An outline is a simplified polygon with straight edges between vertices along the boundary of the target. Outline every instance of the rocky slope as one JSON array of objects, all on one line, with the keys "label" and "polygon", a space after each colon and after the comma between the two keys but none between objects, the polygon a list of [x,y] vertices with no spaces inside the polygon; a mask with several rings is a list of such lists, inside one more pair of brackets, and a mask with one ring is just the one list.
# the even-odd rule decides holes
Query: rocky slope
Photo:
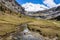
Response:
[{"label": "rocky slope", "polygon": [[[22,5],[20,5],[14,0],[0,0],[0,4],[4,5],[4,6],[13,11],[18,13],[21,12],[22,14],[24,11],[24,9],[20,6]],[[23,11],[23,12],[22,12],[22,11]]]},{"label": "rocky slope", "polygon": [[24,15],[27,15],[31,17],[37,18],[40,19],[38,18],[47,19],[53,19],[59,16],[60,16],[60,6],[59,6],[57,7],[56,7],[49,9],[41,11],[35,12],[28,12]]},{"label": "rocky slope", "polygon": [[[38,19],[32,18],[24,15],[25,15],[21,14],[23,12],[24,13],[24,11],[22,9],[19,9],[19,10],[22,10],[22,12],[21,11],[18,12],[17,10],[18,10],[18,9],[16,10],[13,7],[15,6],[11,6],[12,9],[10,9],[10,6],[4,6],[8,4],[3,4],[3,1],[5,3],[5,1],[8,2],[9,4],[11,3],[10,1],[12,1],[12,0],[0,0],[0,40],[60,40],[60,21],[54,21],[54,20],[43,20],[43,19],[38,20]],[[14,2],[15,3],[14,1],[16,0],[13,0],[13,2],[12,3]],[[21,7],[20,5],[19,7]],[[11,4],[12,5],[12,4]],[[13,9],[13,10],[12,9]],[[17,12],[16,11],[17,11]]]}]

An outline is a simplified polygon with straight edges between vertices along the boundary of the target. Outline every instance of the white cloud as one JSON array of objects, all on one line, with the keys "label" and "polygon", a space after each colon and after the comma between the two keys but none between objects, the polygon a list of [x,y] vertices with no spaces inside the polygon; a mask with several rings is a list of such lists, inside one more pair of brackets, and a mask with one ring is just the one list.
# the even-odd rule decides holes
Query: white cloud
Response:
[{"label": "white cloud", "polygon": [[56,6],[60,6],[60,2],[59,4]]},{"label": "white cloud", "polygon": [[36,4],[30,3],[26,3],[21,6],[24,7],[26,11],[40,11],[46,9],[47,9],[49,8],[41,4]]},{"label": "white cloud", "polygon": [[[43,4],[39,4],[29,3],[22,4],[22,7],[24,7],[26,11],[35,11],[33,12],[38,11],[39,11],[47,9],[54,7],[59,6],[60,4],[57,4],[53,1],[55,0],[45,0],[43,1],[44,5]],[[45,6],[46,5],[48,6]]]},{"label": "white cloud", "polygon": [[55,0],[44,0],[43,3],[47,5],[47,6],[51,8],[59,5],[60,4],[57,4],[53,1]]}]

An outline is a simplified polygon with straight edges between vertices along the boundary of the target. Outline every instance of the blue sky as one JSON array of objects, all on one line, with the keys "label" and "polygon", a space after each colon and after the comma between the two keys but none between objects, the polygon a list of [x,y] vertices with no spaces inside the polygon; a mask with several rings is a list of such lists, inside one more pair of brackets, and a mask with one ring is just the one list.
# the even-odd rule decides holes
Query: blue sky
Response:
[{"label": "blue sky", "polygon": [[[31,2],[36,4],[40,3],[38,4],[43,4],[43,1],[45,0],[16,0],[19,4],[23,4],[27,2]],[[60,0],[54,0],[55,3],[58,4],[60,3]]]},{"label": "blue sky", "polygon": [[60,0],[15,0],[21,5],[23,6],[21,7],[24,7],[26,11],[36,11],[43,10],[57,6],[59,6],[60,4]]},{"label": "blue sky", "polygon": [[59,4],[60,2],[60,0],[54,0],[56,4]]},{"label": "blue sky", "polygon": [[19,4],[23,4],[27,2],[38,3],[42,4],[43,2],[43,0],[16,0]]}]

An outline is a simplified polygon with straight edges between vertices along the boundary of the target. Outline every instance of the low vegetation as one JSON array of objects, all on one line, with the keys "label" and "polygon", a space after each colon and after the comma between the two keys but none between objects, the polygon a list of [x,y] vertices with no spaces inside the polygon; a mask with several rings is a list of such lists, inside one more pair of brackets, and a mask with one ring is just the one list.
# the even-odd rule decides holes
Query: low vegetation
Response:
[{"label": "low vegetation", "polygon": [[34,31],[39,33],[44,36],[47,36],[51,38],[51,37],[55,37],[56,36],[60,38],[60,21],[48,20],[39,19],[31,18],[27,16],[25,16],[21,14],[17,14],[14,12],[11,13],[13,14],[9,14],[8,10],[7,12],[0,11],[0,34],[1,36],[6,34],[9,33],[16,31],[16,27],[18,27],[18,25],[26,23],[27,25],[28,23],[28,28],[30,31]]}]

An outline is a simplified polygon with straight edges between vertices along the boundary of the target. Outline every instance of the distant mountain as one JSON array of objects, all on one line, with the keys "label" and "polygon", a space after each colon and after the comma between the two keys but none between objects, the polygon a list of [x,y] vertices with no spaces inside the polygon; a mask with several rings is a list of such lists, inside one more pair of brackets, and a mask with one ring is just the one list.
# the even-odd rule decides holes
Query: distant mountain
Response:
[{"label": "distant mountain", "polygon": [[[1,3],[4,7],[2,8],[6,7],[5,10],[7,10],[9,9],[11,13],[12,10],[14,12],[23,14],[31,17],[37,18],[40,19],[38,18],[47,19],[53,19],[58,17],[59,15],[60,17],[60,6],[49,9],[43,10],[43,11],[31,12],[26,12],[23,7],[14,0],[8,0],[10,1],[6,0],[0,0],[0,5]],[[32,6],[33,5],[30,5],[26,7]],[[44,8],[42,5],[41,8]],[[1,8],[1,7],[0,6],[0,8]],[[8,9],[6,9],[6,8],[7,8]]]},{"label": "distant mountain", "polygon": [[37,18],[48,19],[53,19],[59,16],[60,16],[60,6],[52,8],[46,10],[34,12],[26,12],[26,16],[27,15],[31,17]]},{"label": "distant mountain", "polygon": [[28,3],[26,3],[21,6],[24,7],[25,11],[33,12],[32,11],[34,12],[44,10],[49,8],[44,5],[40,4]]}]

